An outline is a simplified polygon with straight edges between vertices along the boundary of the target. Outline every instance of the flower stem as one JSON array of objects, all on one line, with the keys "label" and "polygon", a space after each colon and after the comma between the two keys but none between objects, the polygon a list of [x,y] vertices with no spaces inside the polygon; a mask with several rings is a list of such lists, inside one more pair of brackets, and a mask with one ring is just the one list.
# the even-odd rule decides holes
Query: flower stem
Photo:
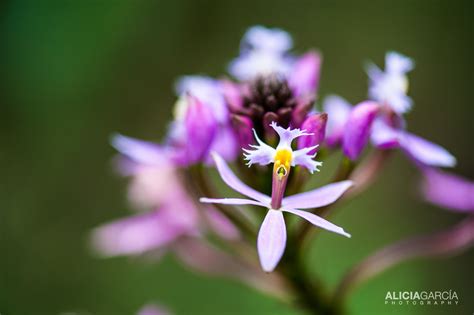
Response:
[{"label": "flower stem", "polygon": [[322,286],[314,280],[308,272],[304,265],[302,256],[298,250],[294,240],[289,239],[289,245],[284,257],[279,266],[278,271],[285,277],[289,284],[297,299],[295,303],[309,314],[320,315],[333,315],[338,314],[338,309],[334,308],[329,299],[326,293],[322,291]]}]

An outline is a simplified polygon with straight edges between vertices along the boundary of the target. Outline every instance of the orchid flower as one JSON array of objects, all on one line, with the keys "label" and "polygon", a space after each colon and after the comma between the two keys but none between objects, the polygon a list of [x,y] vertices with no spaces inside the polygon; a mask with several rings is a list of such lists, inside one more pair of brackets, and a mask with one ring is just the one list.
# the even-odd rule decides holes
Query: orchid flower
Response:
[{"label": "orchid flower", "polygon": [[311,213],[299,209],[305,209],[325,206],[335,201],[352,185],[352,181],[344,181],[336,183],[305,193],[283,198],[289,174],[292,167],[300,165],[308,169],[311,174],[323,164],[312,159],[317,155],[309,153],[317,148],[318,144],[296,150],[292,150],[292,141],[300,137],[307,137],[313,135],[301,129],[282,128],[273,122],[269,125],[278,135],[280,140],[276,148],[271,147],[260,139],[254,129],[257,145],[250,145],[251,149],[244,149],[244,156],[249,167],[254,164],[265,165],[273,164],[272,196],[267,196],[248,187],[235,176],[221,157],[217,153],[213,154],[215,163],[222,178],[230,187],[252,199],[217,199],[201,198],[201,202],[210,203],[218,203],[239,205],[250,204],[264,207],[269,210],[259,232],[258,241],[258,250],[261,264],[263,269],[268,272],[272,271],[277,265],[283,254],[286,242],[286,228],[282,212],[289,212],[304,218],[316,226],[350,237],[343,229]]},{"label": "orchid flower", "polygon": [[248,80],[260,75],[266,75],[275,74],[286,75],[290,73],[293,61],[293,59],[286,53],[293,45],[291,36],[286,32],[280,29],[270,29],[260,26],[254,26],[247,31],[242,40],[241,45],[241,55],[232,62],[229,67],[229,72],[237,78],[241,80]]},{"label": "orchid flower", "polygon": [[[219,173],[222,179],[230,188],[252,199],[227,198],[221,199],[201,198],[200,201],[206,203],[216,203],[236,205],[254,205],[263,207],[269,210],[261,226],[258,237],[258,251],[262,268],[267,272],[273,271],[283,254],[286,243],[286,228],[283,216],[283,212],[291,213],[301,217],[318,227],[349,237],[351,236],[341,228],[310,212],[299,209],[308,209],[322,207],[330,204],[336,201],[346,190],[352,186],[352,181],[343,181],[335,183],[307,192],[283,198],[277,202],[272,202],[273,198],[257,191],[240,181],[225,162],[218,154],[214,153],[213,157]],[[273,207],[279,203],[280,207]]]},{"label": "orchid flower", "polygon": [[414,64],[413,60],[401,54],[394,52],[387,52],[385,59],[385,71],[380,70],[375,64],[368,64],[367,71],[370,82],[369,95],[372,99],[382,104],[390,107],[394,111],[399,114],[405,113],[411,109],[413,103],[411,98],[406,95],[408,88],[408,80],[406,74],[414,68]]}]

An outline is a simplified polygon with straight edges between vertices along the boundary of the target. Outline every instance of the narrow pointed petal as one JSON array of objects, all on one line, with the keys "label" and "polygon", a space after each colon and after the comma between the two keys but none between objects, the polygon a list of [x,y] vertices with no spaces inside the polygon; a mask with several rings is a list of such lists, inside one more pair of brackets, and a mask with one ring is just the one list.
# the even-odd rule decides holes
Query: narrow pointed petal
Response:
[{"label": "narrow pointed petal", "polygon": [[321,63],[322,58],[320,54],[314,51],[312,51],[307,53],[301,57],[296,61],[290,74],[288,80],[293,92],[297,97],[301,95],[310,94],[315,95],[318,86],[320,73]]},{"label": "narrow pointed petal", "polygon": [[367,143],[369,138],[372,124],[379,110],[379,106],[376,102],[366,101],[361,103],[360,103],[354,107],[349,116],[343,136],[343,151],[346,156],[355,161],[360,155]]},{"label": "narrow pointed petal", "polygon": [[246,161],[248,166],[251,166],[252,164],[267,165],[274,161],[274,157],[276,152],[275,149],[270,146],[261,140],[258,136],[255,130],[253,130],[254,135],[256,140],[258,144],[249,146],[253,149],[244,149],[245,154],[244,155]]},{"label": "narrow pointed petal", "polygon": [[218,154],[214,153],[212,155],[216,164],[219,173],[223,181],[230,187],[236,191],[246,196],[268,205],[270,201],[270,197],[263,194],[250,187],[245,184],[239,179],[237,177],[222,158]]},{"label": "narrow pointed petal", "polygon": [[407,132],[404,132],[403,136],[400,140],[400,145],[409,155],[409,156],[422,163],[426,165],[432,166],[443,167],[452,167],[456,165],[456,158],[451,154],[447,150],[440,146],[427,140]]},{"label": "narrow pointed petal", "polygon": [[222,198],[218,199],[212,198],[200,198],[200,202],[205,203],[215,203],[219,204],[238,205],[255,205],[263,207],[269,206],[258,201],[248,199],[232,198]]},{"label": "narrow pointed petal", "polygon": [[303,218],[308,221],[314,225],[332,232],[345,236],[350,238],[352,236],[346,232],[340,227],[316,215],[309,212],[300,210],[292,209],[282,209],[283,211],[295,214],[296,215]]},{"label": "narrow pointed petal", "polygon": [[261,266],[265,272],[270,272],[274,270],[281,258],[284,252],[286,244],[286,227],[283,215],[281,211],[270,209],[267,214],[260,228],[258,236],[257,245]]},{"label": "narrow pointed petal", "polygon": [[186,227],[176,225],[167,218],[167,213],[162,211],[155,211],[144,214],[142,214],[127,218],[118,220],[99,227],[94,230],[92,234],[92,244],[95,250],[101,255],[106,256],[129,255],[136,255],[168,245],[186,232]]},{"label": "narrow pointed petal", "polygon": [[121,153],[136,162],[151,165],[160,165],[165,159],[166,150],[159,145],[151,142],[141,140],[117,134],[112,137],[111,143],[113,147]]},{"label": "narrow pointed petal", "polygon": [[352,181],[347,180],[343,181],[329,184],[320,188],[306,192],[290,196],[283,199],[282,203],[282,207],[286,208],[295,209],[295,208],[302,209],[316,208],[325,206],[330,204],[336,201],[346,191],[353,185]]},{"label": "narrow pointed petal", "polygon": [[422,192],[426,200],[436,205],[459,212],[469,212],[474,213],[474,182],[456,175],[430,168],[423,169],[424,180],[422,186]]}]

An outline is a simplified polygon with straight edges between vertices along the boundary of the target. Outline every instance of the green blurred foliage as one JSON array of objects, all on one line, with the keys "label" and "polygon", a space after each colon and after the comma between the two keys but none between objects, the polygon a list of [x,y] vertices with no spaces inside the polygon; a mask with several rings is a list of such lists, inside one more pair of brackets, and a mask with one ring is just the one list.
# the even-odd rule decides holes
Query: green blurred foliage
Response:
[{"label": "green blurred foliage", "polygon": [[[114,153],[108,143],[110,134],[117,131],[133,136],[158,140],[164,133],[174,100],[172,85],[179,75],[199,73],[219,76],[225,73],[226,63],[238,53],[238,42],[247,27],[256,24],[282,27],[293,33],[298,53],[316,46],[325,54],[320,94],[338,93],[355,103],[364,99],[368,82],[361,66],[370,58],[380,64],[387,50],[396,50],[413,57],[418,64],[411,76],[411,94],[417,107],[407,118],[410,130],[444,145],[459,158],[458,172],[473,179],[472,121],[473,111],[471,90],[473,67],[473,1],[300,1],[121,1],[17,1],[3,2],[0,25],[0,124],[2,187],[0,191],[1,245],[0,314],[5,315],[36,315],[75,312],[79,314],[133,314],[143,303],[157,300],[178,314],[298,314],[291,309],[240,284],[224,279],[211,279],[189,273],[168,256],[158,265],[127,258],[101,260],[93,256],[87,244],[88,232],[98,224],[130,213],[125,198],[126,181],[113,174],[109,163]],[[334,288],[340,277],[351,265],[382,245],[408,235],[437,230],[459,221],[461,217],[422,203],[417,194],[418,173],[398,154],[374,187],[339,210],[334,219],[353,234],[351,241],[323,232],[309,253],[309,265]],[[422,260],[406,263],[389,271],[361,288],[351,298],[349,308],[353,314],[440,314],[449,313],[470,314],[474,309],[473,251],[454,258],[435,261]],[[387,290],[446,290],[457,290],[461,301],[458,307],[393,307],[383,305]]]}]

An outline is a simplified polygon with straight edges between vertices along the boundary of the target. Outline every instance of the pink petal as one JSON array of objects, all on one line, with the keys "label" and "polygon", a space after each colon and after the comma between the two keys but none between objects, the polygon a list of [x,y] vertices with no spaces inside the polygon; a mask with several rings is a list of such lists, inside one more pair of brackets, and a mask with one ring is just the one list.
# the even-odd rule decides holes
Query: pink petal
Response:
[{"label": "pink petal", "polygon": [[443,167],[452,167],[456,165],[456,158],[447,151],[447,150],[440,146],[427,140],[410,133],[404,132],[400,140],[400,145],[411,157],[420,162],[426,165],[432,166]]},{"label": "pink petal", "polygon": [[167,217],[168,213],[165,211],[156,211],[121,219],[97,228],[93,231],[92,238],[93,246],[100,254],[105,256],[128,255],[135,255],[166,246],[175,240],[187,230],[185,227],[173,224]]},{"label": "pink petal", "polygon": [[205,203],[216,203],[220,204],[239,205],[255,205],[265,207],[267,207],[267,205],[262,203],[258,201],[248,199],[232,198],[223,198],[219,199],[207,198],[200,198],[200,202]]},{"label": "pink petal", "polygon": [[297,96],[308,94],[315,94],[318,86],[321,64],[321,55],[314,51],[307,53],[301,57],[296,61],[290,74],[288,81],[293,93]]},{"label": "pink petal", "polygon": [[239,155],[240,151],[240,146],[238,143],[238,139],[234,131],[230,126],[220,125],[217,129],[213,140],[210,146],[208,154],[205,161],[207,165],[214,165],[214,160],[209,152],[216,152],[221,155],[224,160],[229,161],[233,161]]},{"label": "pink petal", "polygon": [[309,212],[300,210],[292,209],[284,209],[282,210],[294,214],[305,219],[314,225],[335,233],[337,233],[350,238],[352,236],[351,235],[347,233],[340,227],[316,215]]},{"label": "pink petal", "polygon": [[233,172],[226,163],[221,156],[220,157],[217,153],[213,153],[212,155],[216,164],[219,173],[223,181],[230,187],[236,191],[246,196],[256,200],[264,204],[269,204],[271,198],[257,191],[243,183]]},{"label": "pink petal", "polygon": [[424,178],[422,189],[423,194],[427,201],[442,207],[461,212],[474,212],[474,182],[461,177],[431,168],[427,168],[423,170]]},{"label": "pink petal", "polygon": [[377,114],[379,107],[377,103],[370,101],[365,101],[360,103],[354,107],[349,116],[343,136],[343,151],[346,156],[353,160],[357,159],[366,145],[370,134],[372,124]]},{"label": "pink petal", "polygon": [[189,94],[186,99],[189,103],[185,115],[184,122],[186,133],[186,149],[185,151],[187,162],[192,163],[199,162],[203,160],[211,150],[211,145],[217,133],[217,122],[215,118],[215,114],[212,108],[197,98]]},{"label": "pink petal", "polygon": [[145,164],[154,165],[159,165],[167,160],[166,155],[166,151],[164,148],[157,144],[150,142],[136,139],[118,134],[113,136],[111,141],[112,145],[116,149],[121,153],[136,162]]},{"label": "pink petal", "polygon": [[381,119],[376,119],[373,124],[372,128],[371,137],[371,141],[375,147],[383,149],[396,148],[399,146],[400,138],[402,135],[402,131],[395,129],[388,125]]},{"label": "pink petal", "polygon": [[282,203],[282,207],[294,209],[295,208],[301,209],[316,208],[325,206],[330,204],[334,202],[348,189],[354,184],[351,180],[341,181],[342,182],[332,183],[314,190],[290,196],[283,199]]},{"label": "pink petal", "polygon": [[260,228],[257,243],[257,247],[261,265],[265,272],[270,272],[274,270],[281,258],[284,252],[286,243],[286,226],[282,212],[278,210],[271,210],[270,208]]}]

